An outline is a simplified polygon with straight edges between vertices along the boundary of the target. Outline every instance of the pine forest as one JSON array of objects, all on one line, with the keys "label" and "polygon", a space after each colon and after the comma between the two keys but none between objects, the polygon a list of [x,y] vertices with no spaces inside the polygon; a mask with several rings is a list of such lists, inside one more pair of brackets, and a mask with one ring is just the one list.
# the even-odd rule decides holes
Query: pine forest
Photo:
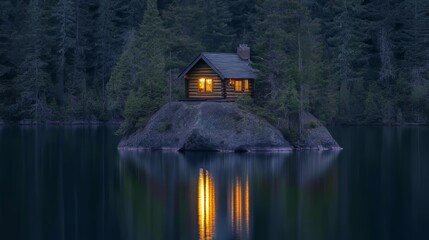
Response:
[{"label": "pine forest", "polygon": [[308,110],[326,124],[429,124],[429,1],[423,0],[189,0],[1,0],[0,5],[0,120],[13,122],[28,120],[43,122],[56,121],[90,120],[99,121],[125,120],[122,129],[144,125],[148,118],[165,103],[183,98],[184,83],[176,77],[200,52],[235,52],[238,45],[244,43],[250,45],[252,66],[259,71],[254,99],[239,99],[254,107],[280,116]]}]

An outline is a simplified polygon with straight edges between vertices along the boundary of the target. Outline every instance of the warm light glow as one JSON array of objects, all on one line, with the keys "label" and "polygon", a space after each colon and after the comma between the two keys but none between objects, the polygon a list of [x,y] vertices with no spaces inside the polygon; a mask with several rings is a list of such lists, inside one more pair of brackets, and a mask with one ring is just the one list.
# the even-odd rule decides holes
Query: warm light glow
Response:
[{"label": "warm light glow", "polygon": [[214,182],[208,171],[203,172],[205,171],[201,168],[199,172],[198,189],[198,209],[199,229],[199,233],[200,239],[213,239],[215,234],[216,212],[216,207]]},{"label": "warm light glow", "polygon": [[242,92],[242,81],[236,80],[235,82],[235,86],[234,88],[235,92]]},{"label": "warm light glow", "polygon": [[250,202],[249,195],[249,188],[248,179],[246,179],[245,190],[245,224],[246,236],[249,236],[249,203]]},{"label": "warm light glow", "polygon": [[213,80],[211,79],[200,78],[198,84],[198,91],[203,93],[206,92],[213,92]]},{"label": "warm light glow", "polygon": [[244,91],[247,92],[249,91],[249,81],[247,80],[243,80],[244,84]]},{"label": "warm light glow", "polygon": [[212,79],[206,79],[206,92],[213,92],[213,83]]},{"label": "warm light glow", "polygon": [[244,190],[242,183],[240,179],[236,178],[233,182],[231,186],[230,193],[230,203],[229,201],[230,209],[230,215],[233,234],[245,239],[249,237],[249,213],[250,209],[249,184],[247,178],[244,186]]},{"label": "warm light glow", "polygon": [[199,80],[199,89],[198,87],[199,91],[200,92],[205,92],[205,80],[206,79],[202,78],[200,79]]}]

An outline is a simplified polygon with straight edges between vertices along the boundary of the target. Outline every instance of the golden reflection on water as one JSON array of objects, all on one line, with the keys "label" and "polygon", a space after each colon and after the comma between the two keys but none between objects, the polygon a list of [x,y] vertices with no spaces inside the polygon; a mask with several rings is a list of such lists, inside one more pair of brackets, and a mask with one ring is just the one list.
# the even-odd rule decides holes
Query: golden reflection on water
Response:
[{"label": "golden reflection on water", "polygon": [[214,182],[212,177],[206,169],[205,173],[204,170],[200,168],[199,172],[198,189],[198,211],[199,233],[200,239],[212,239],[214,238],[216,218],[216,195],[214,186]]},{"label": "golden reflection on water", "polygon": [[241,179],[237,178],[232,182],[230,189],[230,199],[229,203],[230,211],[230,216],[233,234],[236,236],[239,236],[243,238],[248,238],[249,236],[249,185],[247,177],[243,186]]}]

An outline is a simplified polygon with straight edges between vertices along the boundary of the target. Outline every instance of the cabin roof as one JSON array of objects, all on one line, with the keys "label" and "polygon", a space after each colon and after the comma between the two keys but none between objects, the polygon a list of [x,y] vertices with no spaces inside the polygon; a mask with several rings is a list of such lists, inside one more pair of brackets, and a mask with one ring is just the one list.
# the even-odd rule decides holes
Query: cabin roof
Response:
[{"label": "cabin roof", "polygon": [[215,53],[203,52],[190,64],[184,70],[179,76],[180,79],[186,74],[201,60],[205,62],[223,79],[227,78],[248,79],[254,79],[258,76],[256,70],[251,67],[249,60],[243,60],[235,53]]}]

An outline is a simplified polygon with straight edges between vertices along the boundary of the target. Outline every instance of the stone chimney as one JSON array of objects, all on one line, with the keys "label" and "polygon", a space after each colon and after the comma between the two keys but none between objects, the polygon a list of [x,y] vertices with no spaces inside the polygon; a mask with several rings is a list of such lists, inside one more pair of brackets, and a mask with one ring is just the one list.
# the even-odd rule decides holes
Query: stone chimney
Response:
[{"label": "stone chimney", "polygon": [[237,55],[243,60],[250,60],[250,46],[249,48],[247,44],[240,44],[238,48],[237,49]]}]

